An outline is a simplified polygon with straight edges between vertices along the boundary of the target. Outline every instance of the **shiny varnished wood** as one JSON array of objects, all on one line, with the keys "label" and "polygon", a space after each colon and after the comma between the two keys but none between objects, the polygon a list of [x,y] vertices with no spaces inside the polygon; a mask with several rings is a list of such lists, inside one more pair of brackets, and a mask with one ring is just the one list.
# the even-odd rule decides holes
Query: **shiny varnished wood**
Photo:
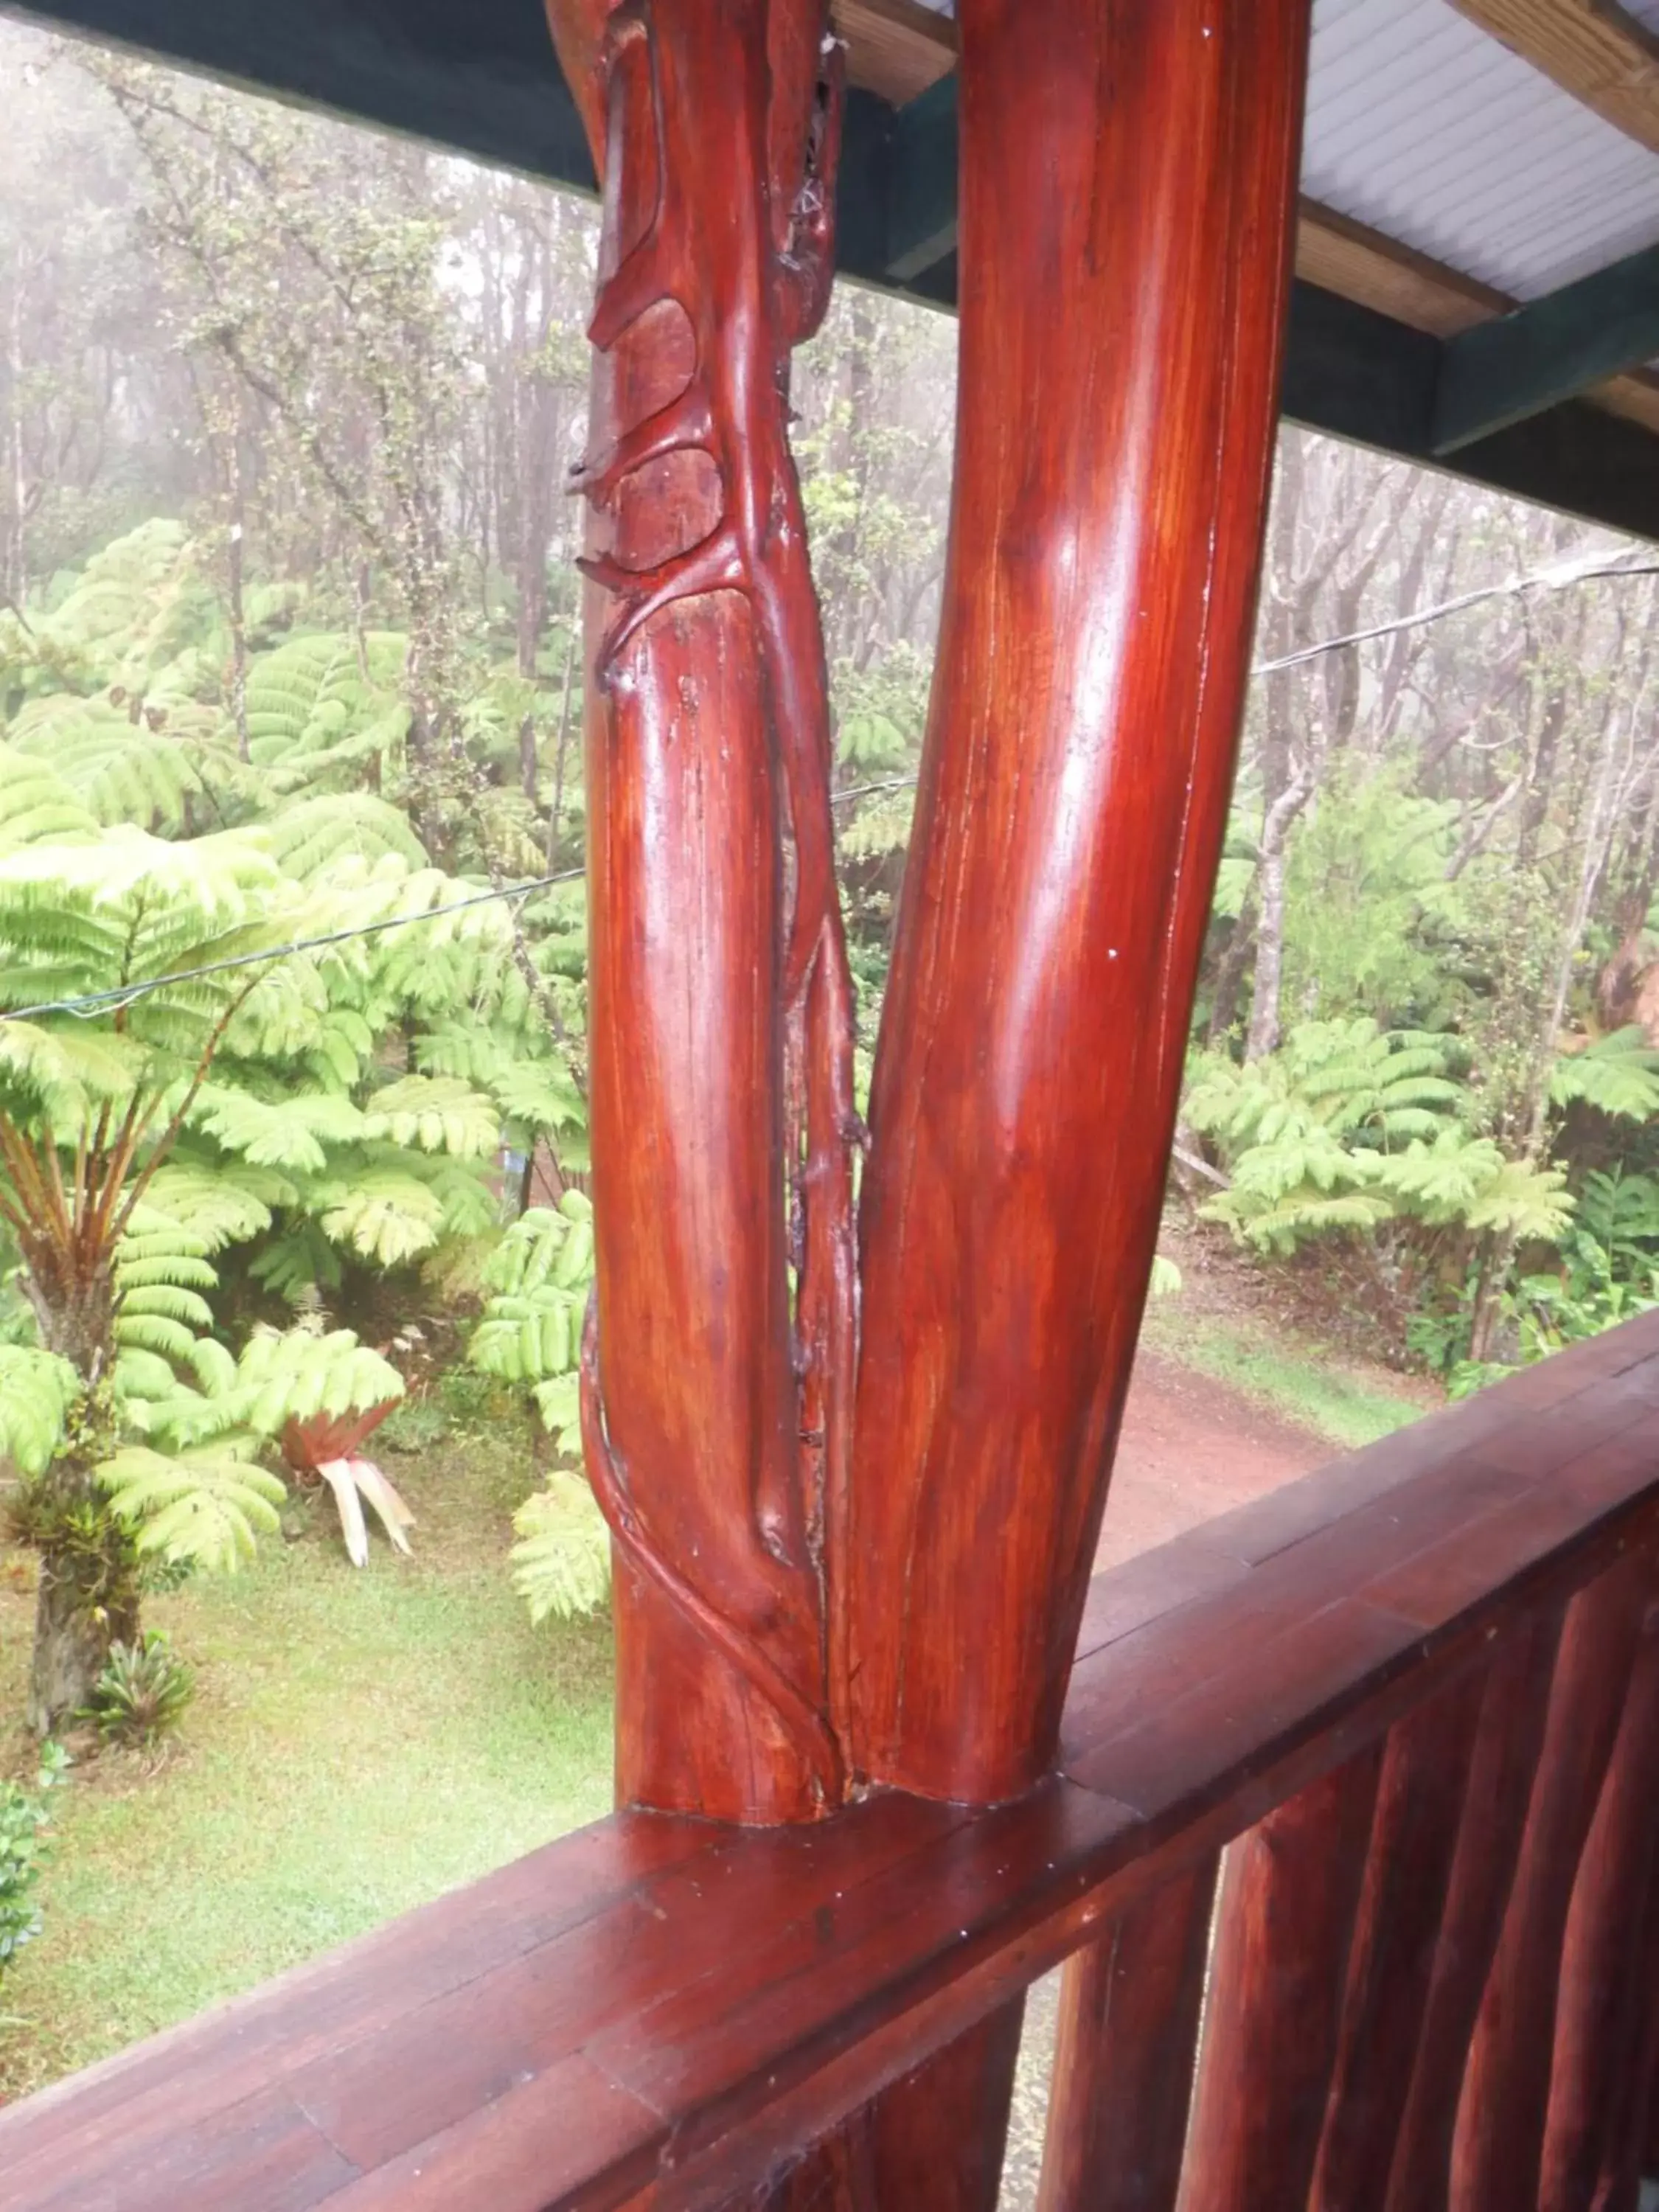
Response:
[{"label": "shiny varnished wood", "polygon": [[950,550],[933,700],[875,1077],[862,1210],[863,1315],[848,1565],[854,1765],[870,1777],[939,1795],[995,1799],[1029,1786],[1051,1758],[1149,1268],[1195,970],[1225,812],[1248,656],[1284,311],[1307,11],[1304,0],[1170,0],[1155,9],[1080,0],[1044,10],[1040,38],[1018,0],[965,0],[962,10],[959,429]]},{"label": "shiny varnished wood", "polygon": [[[627,1813],[570,1838],[244,2000],[0,2114],[0,2203],[7,2212],[361,2212],[368,2205],[419,2212],[712,2204],[772,2185],[813,2142],[1012,2002],[1036,1976],[1347,1760],[1448,1685],[1491,1668],[1479,1740],[1485,1741],[1510,1639],[1659,1529],[1659,1317],[1650,1317],[1098,1580],[1066,1726],[1066,1774],[1018,1803],[982,1812],[880,1795],[825,1822],[766,1832]],[[1127,1721],[1175,1668],[1182,1686],[1171,1710],[1242,1715],[1246,1741],[1216,1726],[1212,1758],[1135,1805],[1147,1768]],[[1360,1602],[1390,1630],[1369,1660],[1297,1629],[1297,1619]],[[1523,1504],[1553,1534],[1537,1549],[1491,1541],[1493,1519]],[[1505,1506],[1493,1508],[1486,1462],[1522,1463]],[[1464,1820],[1442,1936],[1452,1933],[1470,1821]],[[1364,1595],[1392,1583],[1412,1593],[1411,1618]],[[1510,1707],[1525,1706],[1525,1669],[1507,1676]],[[1492,1778],[1476,1751],[1469,1803]],[[990,2080],[1005,2054],[978,2044]]]},{"label": "shiny varnished wood", "polygon": [[786,416],[788,355],[823,313],[830,273],[841,80],[820,0],[554,0],[550,20],[606,184],[589,454],[574,485],[589,502],[587,744],[591,1117],[596,1193],[597,1300],[583,1358],[583,1434],[590,1476],[617,1540],[617,1789],[622,1802],[758,1821],[813,1817],[839,1802],[843,1778],[827,1700],[826,1493],[843,1490],[854,1328],[850,994],[830,856],[830,738],[823,655]]},{"label": "shiny varnished wood", "polygon": [[1476,1738],[1490,1677],[1484,1669],[1457,1680],[1394,1727],[1384,1750],[1336,2040],[1334,2061],[1309,2200],[1315,2212],[1381,2212],[1417,2055]]},{"label": "shiny varnished wood", "polygon": [[1453,2146],[1452,2212],[1486,2212],[1489,2207],[1536,2200],[1549,2094],[1564,1934],[1580,1861],[1623,1711],[1651,1578],[1650,1562],[1638,1553],[1574,1598],[1563,1628],[1547,1719],[1512,1888],[1469,2054]]},{"label": "shiny varnished wood", "polygon": [[1387,2173],[1386,2212],[1437,2212],[1449,2198],[1454,2135],[1465,2064],[1507,1904],[1547,1714],[1559,1631],[1559,1614],[1547,1609],[1510,1635],[1483,1672],[1481,1710],[1406,2103]]},{"label": "shiny varnished wood", "polygon": [[1172,2212],[1181,2175],[1217,1879],[1216,1859],[1206,1856],[1115,1921],[1107,1934],[1069,1960],[1064,1972],[1038,2203],[1039,2212]]},{"label": "shiny varnished wood", "polygon": [[1577,1871],[1565,1934],[1547,2114],[1538,2195],[1539,2212],[1577,2212],[1579,2207],[1610,2208],[1634,2201],[1647,2083],[1648,2016],[1659,2013],[1650,1930],[1659,1908],[1659,1571],[1649,1561],[1647,1605],[1613,1749]]},{"label": "shiny varnished wood", "polygon": [[1230,1850],[1223,1878],[1207,2021],[1195,2092],[1191,2138],[1179,2198],[1180,2212],[1279,2212],[1306,2199],[1320,2141],[1378,1784],[1381,1748],[1373,1745],[1291,1798]]}]

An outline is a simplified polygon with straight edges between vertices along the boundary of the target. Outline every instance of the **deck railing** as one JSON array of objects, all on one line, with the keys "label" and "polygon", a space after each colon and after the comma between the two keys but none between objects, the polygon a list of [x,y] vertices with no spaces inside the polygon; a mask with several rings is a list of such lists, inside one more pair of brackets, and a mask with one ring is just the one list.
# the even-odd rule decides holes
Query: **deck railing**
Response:
[{"label": "deck railing", "polygon": [[981,1812],[879,1795],[818,1827],[762,1833],[626,1814],[579,1832],[315,1964],[0,2114],[0,2205],[7,2212],[516,2212],[721,2204],[754,2191],[880,2090],[981,2022],[989,2054],[1017,2032],[1018,1998],[1038,1976],[1066,1960],[1041,2196],[1043,2212],[1252,2212],[1630,2207],[1647,2145],[1659,2002],[1659,1316],[1632,1323],[1097,1579],[1079,1650],[1059,1771],[1022,1802]]}]

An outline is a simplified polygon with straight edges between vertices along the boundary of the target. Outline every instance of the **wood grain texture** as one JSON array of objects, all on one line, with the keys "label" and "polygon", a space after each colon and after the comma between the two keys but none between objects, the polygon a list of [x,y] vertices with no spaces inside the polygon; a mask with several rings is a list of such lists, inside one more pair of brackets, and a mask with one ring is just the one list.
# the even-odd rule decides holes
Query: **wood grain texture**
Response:
[{"label": "wood grain texture", "polygon": [[584,1448],[617,1549],[617,1789],[622,1802],[751,1821],[813,1817],[840,1801],[842,1766],[828,1721],[824,1498],[849,1411],[852,1329],[850,1000],[830,858],[828,714],[823,650],[784,410],[788,353],[823,313],[830,269],[838,87],[820,84],[821,0],[643,0],[608,12],[591,0],[555,0],[550,16],[605,182],[589,457],[575,477],[592,509],[586,567],[590,1111],[596,1192],[597,1302],[582,1372]]},{"label": "wood grain texture", "polygon": [[1218,1861],[1208,1856],[1115,1922],[1107,1934],[1068,1960],[1063,1978],[1037,2212],[1173,2212],[1182,2168],[1218,1872]]},{"label": "wood grain texture", "polygon": [[1298,1794],[1231,1848],[1224,1869],[1209,1993],[1179,2212],[1280,2212],[1307,2197],[1319,2143],[1376,1797],[1381,1753],[1375,1746]]},{"label": "wood grain texture", "polygon": [[[627,1814],[569,1838],[246,1998],[0,2114],[0,2202],[11,2212],[291,2212],[304,2206],[464,2203],[503,2208],[710,2207],[802,2171],[800,2151],[907,2080],[925,2091],[927,2063],[1015,2002],[1029,1984],[1455,1680],[1491,1665],[1403,2142],[1423,2076],[1457,2083],[1486,1967],[1478,1916],[1501,1918],[1549,1682],[1547,1625],[1526,1666],[1524,1622],[1550,1617],[1584,1579],[1659,1522],[1659,1451],[1631,1448],[1589,1480],[1574,1436],[1608,1392],[1639,1422],[1644,1378],[1659,1375],[1659,1315],[1568,1352],[1378,1454],[1361,1482],[1343,1462],[1300,1485],[1294,1512],[1232,1518],[1224,1577],[1202,1530],[1103,1578],[1089,1617],[1107,1630],[1075,1687],[1066,1741],[1090,1785],[1053,1781],[1017,1804],[978,1812],[881,1793],[823,1822],[760,1832],[678,1818]],[[1144,1814],[1109,1795],[1127,1723],[1173,1664],[1186,1686],[1174,1710],[1210,1713],[1211,1764],[1192,1763],[1182,1789]],[[1344,1576],[1385,1580],[1422,1557],[1425,1531],[1447,1571],[1421,1581],[1422,1604],[1368,1673],[1333,1672],[1330,1644],[1292,1616],[1314,1591],[1340,1617]],[[1486,1498],[1474,1440],[1516,1474],[1538,1519],[1556,1504],[1556,1550],[1542,1561],[1516,1547],[1480,1574],[1490,1514],[1448,1515],[1434,1488]],[[1390,2212],[1423,2212],[1442,2198],[1425,2191],[1390,2198]],[[1253,1733],[1244,1747],[1218,1720],[1243,1711]],[[1262,1575],[1279,1624],[1248,1598]],[[1363,1543],[1340,1544],[1344,1523],[1364,1515]]]},{"label": "wood grain texture", "polygon": [[848,82],[874,92],[894,106],[903,106],[955,68],[960,45],[955,21],[910,0],[831,0],[831,20],[836,33],[847,41]]},{"label": "wood grain texture", "polygon": [[1386,2179],[1386,2212],[1438,2212],[1449,2197],[1455,2127],[1468,2053],[1503,1923],[1520,1848],[1548,1705],[1560,1628],[1559,1617],[1547,1613],[1520,1627],[1498,1649],[1484,1674],[1480,1711],[1449,1876],[1405,2104]]},{"label": "wood grain texture", "polygon": [[1080,0],[1047,11],[1041,40],[1015,0],[967,0],[963,9],[960,428],[940,644],[912,842],[875,1073],[860,1226],[864,1304],[848,1564],[854,1763],[871,1778],[946,1796],[994,1800],[1030,1786],[1052,1754],[1149,1267],[1191,993],[1223,826],[1248,658],[1281,342],[1307,19],[1305,0],[1173,0],[1154,10]]},{"label": "wood grain texture", "polygon": [[1515,1876],[1469,2054],[1454,2141],[1450,2203],[1454,2212],[1484,2212],[1493,2205],[1534,2203],[1537,2195],[1551,2076],[1564,1935],[1581,1856],[1614,1743],[1646,1606],[1651,1570],[1639,1554],[1626,1560],[1577,1595],[1567,1611]]},{"label": "wood grain texture", "polygon": [[1416,2061],[1487,1679],[1476,1672],[1453,1683],[1392,1729],[1384,1751],[1343,2001],[1325,2118],[1308,2202],[1311,2212],[1383,2212],[1394,2152]]},{"label": "wood grain texture", "polygon": [[1639,2113],[1645,2101],[1648,2016],[1659,2008],[1644,1935],[1655,1907],[1656,1846],[1659,1844],[1659,1579],[1649,1562],[1649,1600],[1613,1750],[1581,1860],[1565,1929],[1538,2212],[1568,2212],[1633,2193]]},{"label": "wood grain texture", "polygon": [[1610,123],[1655,152],[1659,152],[1659,40],[1614,0],[1451,0],[1459,11]]}]

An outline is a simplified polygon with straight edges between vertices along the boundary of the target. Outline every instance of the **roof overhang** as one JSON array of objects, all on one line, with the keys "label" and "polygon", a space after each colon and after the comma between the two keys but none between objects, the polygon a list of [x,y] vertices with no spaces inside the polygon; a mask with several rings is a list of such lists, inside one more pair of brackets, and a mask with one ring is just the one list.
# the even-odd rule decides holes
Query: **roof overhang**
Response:
[{"label": "roof overhang", "polygon": [[[1328,208],[1304,201],[1283,402],[1295,420],[1641,536],[1659,537],[1659,384],[1637,366],[1659,352],[1659,252],[1645,252],[1518,308],[1513,298]],[[537,0],[289,0],[278,9],[267,0],[40,0],[28,9],[7,9],[586,192],[595,182],[576,112],[555,59]],[[840,259],[845,274],[946,309],[954,305],[957,149],[954,26],[912,0],[836,0],[836,17],[850,46],[852,79],[841,193]],[[1617,79],[1618,130],[1642,125],[1646,99],[1659,151],[1659,68],[1649,70],[1647,94],[1630,92],[1630,69]],[[1548,19],[1555,0],[1455,0],[1461,11],[1501,32],[1506,15]],[[1604,5],[1597,18],[1629,39],[1649,40],[1641,25]],[[1527,58],[1565,82],[1547,54]],[[1607,82],[1610,64],[1601,56],[1592,87]]]}]

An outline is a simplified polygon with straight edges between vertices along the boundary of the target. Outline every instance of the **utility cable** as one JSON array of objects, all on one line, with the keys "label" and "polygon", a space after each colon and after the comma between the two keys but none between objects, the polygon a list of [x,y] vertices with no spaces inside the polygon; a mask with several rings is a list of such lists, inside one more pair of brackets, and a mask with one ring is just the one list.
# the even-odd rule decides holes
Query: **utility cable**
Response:
[{"label": "utility cable", "polygon": [[495,902],[520,897],[555,885],[580,879],[586,872],[578,867],[503,886],[421,911],[389,917],[173,971],[155,977],[80,996],[0,1011],[0,1023],[22,1021],[60,1013],[90,1018],[103,1012],[118,1011],[155,992],[217,974],[276,961],[300,953],[323,949]]}]

